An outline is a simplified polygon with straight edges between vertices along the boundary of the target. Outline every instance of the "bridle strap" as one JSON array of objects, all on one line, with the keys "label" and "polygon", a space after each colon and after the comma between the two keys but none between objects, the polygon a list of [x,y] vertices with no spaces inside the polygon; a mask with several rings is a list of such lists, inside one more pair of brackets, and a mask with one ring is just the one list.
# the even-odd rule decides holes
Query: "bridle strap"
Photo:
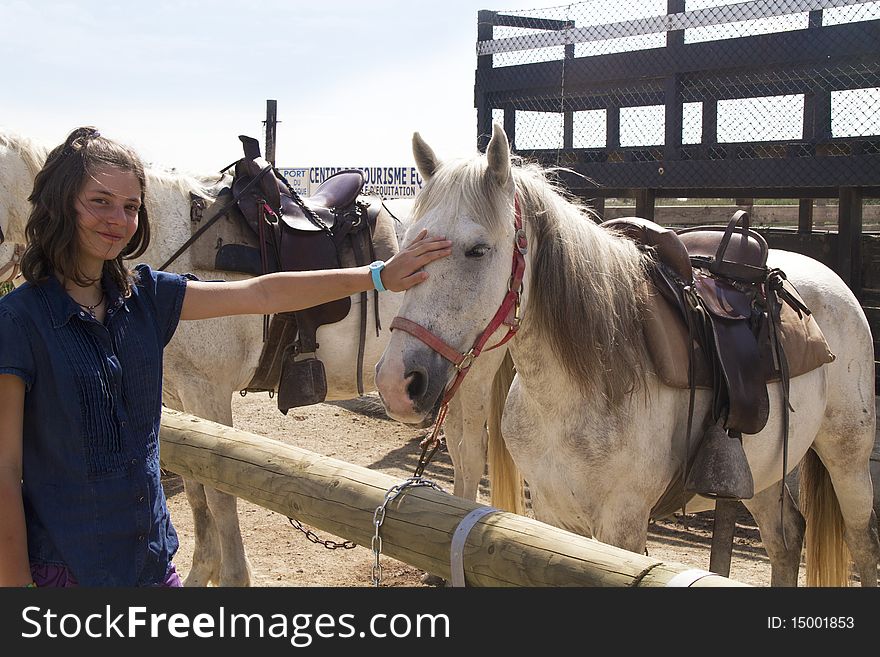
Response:
[{"label": "bridle strap", "polygon": [[243,189],[229,201],[224,205],[202,226],[158,268],[163,271],[172,263],[198,239],[209,228],[222,217],[226,215],[238,202],[244,194],[250,190],[269,171],[273,169],[272,165],[267,165],[245,185]]},{"label": "bridle strap", "polygon": [[466,354],[460,352],[451,347],[445,342],[419,324],[410,320],[400,316],[396,316],[391,323],[391,329],[401,329],[419,339],[433,350],[455,365],[458,369],[466,358]]},{"label": "bridle strap", "polygon": [[[4,265],[0,266],[0,283],[5,283],[14,280],[18,275],[20,271],[20,262],[25,249],[25,245],[20,243],[15,243],[13,249],[11,257]],[[6,274],[11,271],[12,273]]]},{"label": "bridle strap", "polygon": [[[478,337],[469,351],[462,353],[419,324],[398,315],[392,320],[391,330],[400,329],[416,337],[455,366],[457,373],[445,392],[433,431],[430,438],[423,440],[421,445],[423,450],[415,472],[415,477],[421,477],[425,467],[439,445],[439,435],[442,424],[445,419],[448,406],[476,358],[483,352],[486,343],[502,324],[508,323],[508,331],[500,341],[485,350],[492,350],[508,342],[516,333],[520,324],[519,310],[525,267],[525,255],[527,251],[527,238],[523,228],[518,194],[514,195],[514,223],[515,231],[511,273],[507,292],[499,307],[487,326]],[[434,447],[425,458],[429,445]],[[512,313],[514,319],[508,320]]]},{"label": "bridle strap", "polygon": [[527,251],[527,240],[523,229],[518,195],[514,195],[515,215],[514,219],[515,235],[511,277],[508,284],[508,290],[498,309],[487,326],[478,337],[469,351],[462,353],[453,348],[440,338],[421,325],[398,315],[392,320],[391,330],[398,328],[416,337],[455,366],[458,374],[447,388],[442,404],[446,404],[451,400],[471,366],[475,358],[481,354],[487,342],[500,326],[505,323],[512,312],[514,313],[513,321],[509,323],[508,331],[499,342],[485,350],[495,349],[509,341],[519,328],[519,307],[525,267],[525,255]]}]

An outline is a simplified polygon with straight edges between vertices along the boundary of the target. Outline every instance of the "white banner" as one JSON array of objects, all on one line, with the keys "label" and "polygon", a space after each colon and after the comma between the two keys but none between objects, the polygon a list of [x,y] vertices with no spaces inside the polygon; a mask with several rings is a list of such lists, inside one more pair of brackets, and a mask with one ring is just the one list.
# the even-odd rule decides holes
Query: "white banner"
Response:
[{"label": "white banner", "polygon": [[279,171],[298,194],[310,197],[326,179],[340,171],[358,169],[364,174],[365,180],[363,194],[379,196],[384,199],[407,198],[414,198],[422,187],[423,182],[415,166],[369,167],[350,166],[352,167],[278,167]]}]

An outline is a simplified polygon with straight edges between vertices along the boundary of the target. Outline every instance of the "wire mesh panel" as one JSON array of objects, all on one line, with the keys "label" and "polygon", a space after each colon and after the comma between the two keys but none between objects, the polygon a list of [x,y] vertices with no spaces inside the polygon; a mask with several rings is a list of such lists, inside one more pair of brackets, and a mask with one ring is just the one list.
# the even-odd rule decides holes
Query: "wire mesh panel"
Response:
[{"label": "wire mesh panel", "polygon": [[871,196],[880,188],[880,0],[758,0],[751,2],[684,0],[591,0],[552,8],[518,11],[479,11],[475,92],[480,148],[486,147],[493,119],[502,122],[516,151],[548,164],[568,167],[580,174],[571,186],[590,188],[598,196],[617,196],[626,190],[649,188],[670,195],[700,196],[741,189],[773,196],[774,190],[797,190],[813,197],[840,186],[864,187]]}]

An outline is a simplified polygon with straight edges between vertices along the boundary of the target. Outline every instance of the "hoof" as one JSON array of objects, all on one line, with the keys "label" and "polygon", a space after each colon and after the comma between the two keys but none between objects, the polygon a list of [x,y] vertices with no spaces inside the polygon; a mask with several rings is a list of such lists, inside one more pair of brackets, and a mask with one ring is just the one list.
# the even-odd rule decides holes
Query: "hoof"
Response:
[{"label": "hoof", "polygon": [[446,580],[441,577],[426,572],[420,577],[420,581],[424,584],[430,586],[434,586],[438,587],[446,585]]}]

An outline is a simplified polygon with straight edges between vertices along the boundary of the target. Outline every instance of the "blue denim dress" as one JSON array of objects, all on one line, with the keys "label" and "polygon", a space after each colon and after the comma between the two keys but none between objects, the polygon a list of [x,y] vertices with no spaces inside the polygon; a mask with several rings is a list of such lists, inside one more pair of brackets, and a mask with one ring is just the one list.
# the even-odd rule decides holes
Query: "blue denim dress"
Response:
[{"label": "blue denim dress", "polygon": [[178,325],[188,276],[154,271],[148,265],[138,265],[134,294],[126,299],[107,277],[103,282],[108,302],[104,325],[83,311],[66,293],[56,278],[37,285],[26,283],[0,299],[0,372],[20,376],[26,384],[23,436],[23,493],[30,563],[67,567],[81,586],[142,586],[162,583],[179,542],[170,519],[161,482],[158,439],[161,415],[163,347],[170,341]]}]

